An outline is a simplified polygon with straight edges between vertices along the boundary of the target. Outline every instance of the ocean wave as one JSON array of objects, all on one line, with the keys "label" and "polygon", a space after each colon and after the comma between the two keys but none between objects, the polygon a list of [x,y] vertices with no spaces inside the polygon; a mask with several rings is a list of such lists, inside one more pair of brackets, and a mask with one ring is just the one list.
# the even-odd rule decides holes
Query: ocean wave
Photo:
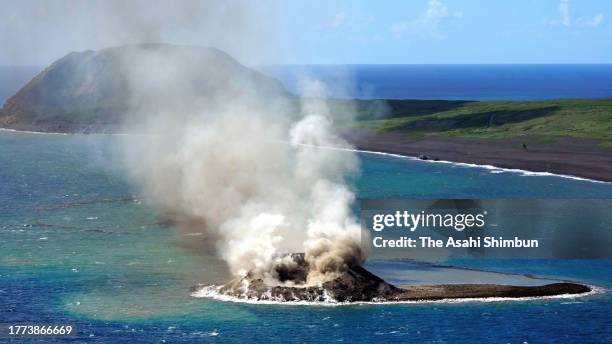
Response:
[{"label": "ocean wave", "polygon": [[6,128],[0,128],[0,132],[5,131],[3,132],[20,133],[32,134],[51,135],[72,135],[72,133],[68,133],[50,132],[41,132],[35,131],[21,130]]},{"label": "ocean wave", "polygon": [[436,163],[447,164],[455,166],[486,169],[492,174],[507,173],[516,173],[525,176],[557,177],[570,179],[574,180],[592,182],[596,183],[611,184],[612,182],[603,181],[599,180],[581,177],[571,175],[559,174],[548,172],[538,172],[512,168],[504,168],[492,165],[486,165],[458,162],[443,160],[423,160],[417,157],[413,156],[375,151],[363,150],[349,148],[325,146],[319,146],[316,148],[330,149],[344,151],[348,151],[366,154],[379,155],[405,159],[427,163]]},{"label": "ocean wave", "polygon": [[19,133],[27,134],[48,135],[61,135],[65,136],[72,135],[97,135],[120,136],[124,136],[128,134],[120,133],[73,133],[51,132],[34,131],[26,130],[22,130],[6,128],[0,128],[0,132]]}]

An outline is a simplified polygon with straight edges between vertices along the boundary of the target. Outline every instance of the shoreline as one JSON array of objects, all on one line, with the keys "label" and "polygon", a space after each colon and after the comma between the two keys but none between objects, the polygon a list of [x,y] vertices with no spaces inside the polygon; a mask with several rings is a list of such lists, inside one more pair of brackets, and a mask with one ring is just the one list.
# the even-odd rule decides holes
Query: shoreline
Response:
[{"label": "shoreline", "polygon": [[549,176],[589,182],[609,184],[612,181],[606,181],[581,177],[573,175],[560,174],[549,172],[543,172],[533,171],[515,168],[507,168],[485,164],[476,164],[443,160],[421,160],[418,156],[414,156],[391,153],[353,149],[352,151],[368,154],[388,156],[416,161],[419,161],[429,163],[438,163],[447,164],[471,168],[479,168],[489,170],[492,174],[501,173],[514,173],[521,174],[524,176]]},{"label": "shoreline", "polygon": [[[487,169],[494,173],[512,172],[528,176],[554,176],[571,179],[601,183],[612,183],[612,149],[601,147],[593,140],[564,137],[553,143],[537,143],[538,138],[523,137],[499,140],[487,140],[445,137],[429,137],[419,140],[414,140],[403,134],[361,134],[354,137],[349,137],[348,141],[355,146],[355,150],[365,153],[392,156],[427,162],[436,162],[468,167],[477,167]],[[527,144],[527,148],[522,147],[523,142],[536,142]],[[428,159],[420,159],[423,154]]]},{"label": "shoreline", "polygon": [[577,282],[556,282],[544,284],[518,285],[510,283],[475,283],[471,280],[467,283],[405,284],[391,284],[359,264],[350,264],[329,278],[314,283],[308,279],[313,269],[305,259],[303,253],[293,253],[287,256],[294,264],[290,273],[283,275],[286,279],[278,279],[277,283],[267,282],[262,276],[249,271],[246,275],[236,276],[223,285],[196,285],[191,288],[192,296],[211,297],[228,297],[248,300],[288,302],[298,301],[314,303],[381,303],[476,299],[511,299],[520,298],[586,294],[593,291],[593,287]]},{"label": "shoreline", "polygon": [[219,286],[213,285],[205,286],[198,290],[190,293],[190,297],[209,299],[222,302],[228,302],[261,305],[296,306],[304,306],[311,307],[315,306],[326,307],[355,306],[372,305],[376,306],[395,305],[444,304],[450,304],[480,302],[484,303],[495,302],[519,302],[543,300],[556,299],[575,299],[605,293],[606,289],[598,286],[587,284],[583,284],[591,290],[583,293],[568,293],[552,295],[516,297],[472,297],[411,300],[373,301],[338,302],[334,301],[320,302],[300,300],[300,301],[261,300],[249,298],[245,298],[223,294],[218,291]]},{"label": "shoreline", "polygon": [[[51,132],[32,131],[26,130],[22,130],[7,128],[0,128],[0,132],[22,133],[30,134],[34,134],[61,135],[69,135],[80,134],[78,133],[71,133]],[[84,134],[82,135],[86,135],[88,134]]]},{"label": "shoreline", "polygon": [[[472,168],[479,168],[489,170],[490,173],[516,173],[525,176],[547,176],[563,178],[580,181],[609,184],[612,180],[604,180],[591,178],[570,174],[557,173],[548,171],[539,171],[510,167],[503,167],[490,164],[481,164],[447,160],[440,159],[438,160],[429,159],[425,160],[419,158],[417,154],[413,155],[386,151],[382,150],[367,150],[355,144],[355,148],[335,147],[317,147],[319,148],[340,150],[345,151],[349,151],[366,154],[379,155],[424,162],[433,163],[439,163],[465,167]],[[97,135],[120,136],[129,134],[113,133],[77,133],[49,132],[22,130],[7,128],[0,128],[0,132],[46,135],[60,135],[64,136],[71,135],[82,135],[86,136],[93,135]]]},{"label": "shoreline", "polygon": [[491,174],[504,173],[516,173],[525,176],[543,176],[556,177],[588,182],[608,184],[612,183],[612,181],[607,181],[581,177],[573,175],[561,174],[550,172],[545,172],[533,171],[515,168],[507,168],[486,164],[477,164],[443,160],[434,160],[430,159],[426,160],[420,159],[418,156],[408,155],[378,151],[373,151],[354,148],[350,148],[326,146],[311,146],[314,148],[330,149],[344,151],[354,152],[366,154],[387,156],[401,159],[405,159],[427,163],[439,163],[465,167],[472,168],[479,168],[489,170]]}]

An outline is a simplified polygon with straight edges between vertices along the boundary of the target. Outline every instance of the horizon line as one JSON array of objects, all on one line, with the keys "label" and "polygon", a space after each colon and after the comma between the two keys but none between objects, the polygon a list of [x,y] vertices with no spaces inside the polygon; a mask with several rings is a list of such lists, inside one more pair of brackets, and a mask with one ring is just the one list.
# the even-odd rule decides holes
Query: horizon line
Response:
[{"label": "horizon line", "polygon": [[517,63],[274,63],[258,64],[261,66],[362,66],[366,65],[381,66],[400,66],[411,65],[415,66],[442,65],[454,65],[458,66],[465,65],[612,65],[612,62],[558,62],[530,63],[521,62]]},{"label": "horizon line", "polygon": [[[582,65],[586,66],[591,65],[612,65],[612,62],[549,62],[539,62],[533,63],[519,62],[517,63],[268,63],[254,64],[251,66],[332,66],[514,66],[518,65],[531,66],[545,66],[556,65],[561,66]],[[45,67],[50,65],[51,63],[46,65],[38,64],[0,64],[0,68],[9,67],[17,68],[36,67]]]}]

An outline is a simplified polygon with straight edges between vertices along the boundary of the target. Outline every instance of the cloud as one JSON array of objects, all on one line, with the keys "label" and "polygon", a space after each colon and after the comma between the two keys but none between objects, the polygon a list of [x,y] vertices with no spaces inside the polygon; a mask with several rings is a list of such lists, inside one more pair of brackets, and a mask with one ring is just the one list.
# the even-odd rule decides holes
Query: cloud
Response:
[{"label": "cloud", "polygon": [[570,0],[560,0],[559,6],[558,8],[560,17],[559,21],[555,20],[551,21],[551,25],[555,25],[559,24],[566,27],[587,28],[595,28],[600,26],[603,22],[605,17],[603,13],[599,13],[593,16],[588,18],[582,17],[573,17],[571,9],[571,5]]},{"label": "cloud", "polygon": [[276,15],[277,4],[272,1],[257,2],[248,0],[219,1],[215,0],[183,0],[179,2],[171,0],[91,0],[87,1],[59,0],[44,2],[37,0],[24,0],[9,2],[0,0],[1,7],[0,14],[0,65],[30,64],[35,65],[45,65],[73,51],[94,50],[117,45],[158,42],[168,42],[187,45],[214,46],[223,50],[245,63],[254,64],[278,60],[277,35],[279,31]]},{"label": "cloud", "polygon": [[559,5],[559,10],[561,18],[561,23],[565,26],[571,26],[571,22],[570,5],[568,0],[561,0],[560,4]]},{"label": "cloud", "polygon": [[342,12],[339,12],[335,15],[330,24],[331,27],[333,28],[337,28],[341,26],[345,23],[346,19],[346,14],[344,11],[340,11]]},{"label": "cloud", "polygon": [[581,18],[577,18],[575,22],[575,25],[581,27],[598,27],[602,24],[604,19],[604,15],[603,13],[599,13],[590,19]]},{"label": "cloud", "polygon": [[343,10],[337,12],[330,18],[319,28],[322,30],[328,30],[333,32],[340,30],[357,30],[368,31],[368,26],[372,23],[374,19],[370,16]]},{"label": "cloud", "polygon": [[451,12],[445,4],[438,0],[430,0],[427,4],[427,8],[414,20],[396,23],[391,26],[391,31],[399,37],[407,33],[424,33],[438,39],[444,38],[441,27],[445,21],[463,17],[463,12],[459,11]]}]

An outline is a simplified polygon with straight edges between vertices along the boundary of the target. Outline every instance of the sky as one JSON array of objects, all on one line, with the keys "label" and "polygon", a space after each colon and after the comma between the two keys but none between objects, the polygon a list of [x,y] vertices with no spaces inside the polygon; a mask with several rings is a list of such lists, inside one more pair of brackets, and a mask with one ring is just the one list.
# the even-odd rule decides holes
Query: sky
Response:
[{"label": "sky", "polygon": [[46,65],[70,52],[138,42],[162,42],[195,45],[215,45],[248,64],[401,64],[528,63],[612,63],[612,1],[606,0],[388,0],[384,1],[364,0],[240,0],[220,1],[208,0],[156,1],[134,0],[53,0],[0,0],[0,65]]},{"label": "sky", "polygon": [[360,1],[328,1],[290,2],[283,11],[287,27],[291,27],[284,39],[295,41],[292,56],[286,57],[287,63],[373,63],[408,64],[447,63],[612,63],[612,1],[606,0],[456,0]]}]

